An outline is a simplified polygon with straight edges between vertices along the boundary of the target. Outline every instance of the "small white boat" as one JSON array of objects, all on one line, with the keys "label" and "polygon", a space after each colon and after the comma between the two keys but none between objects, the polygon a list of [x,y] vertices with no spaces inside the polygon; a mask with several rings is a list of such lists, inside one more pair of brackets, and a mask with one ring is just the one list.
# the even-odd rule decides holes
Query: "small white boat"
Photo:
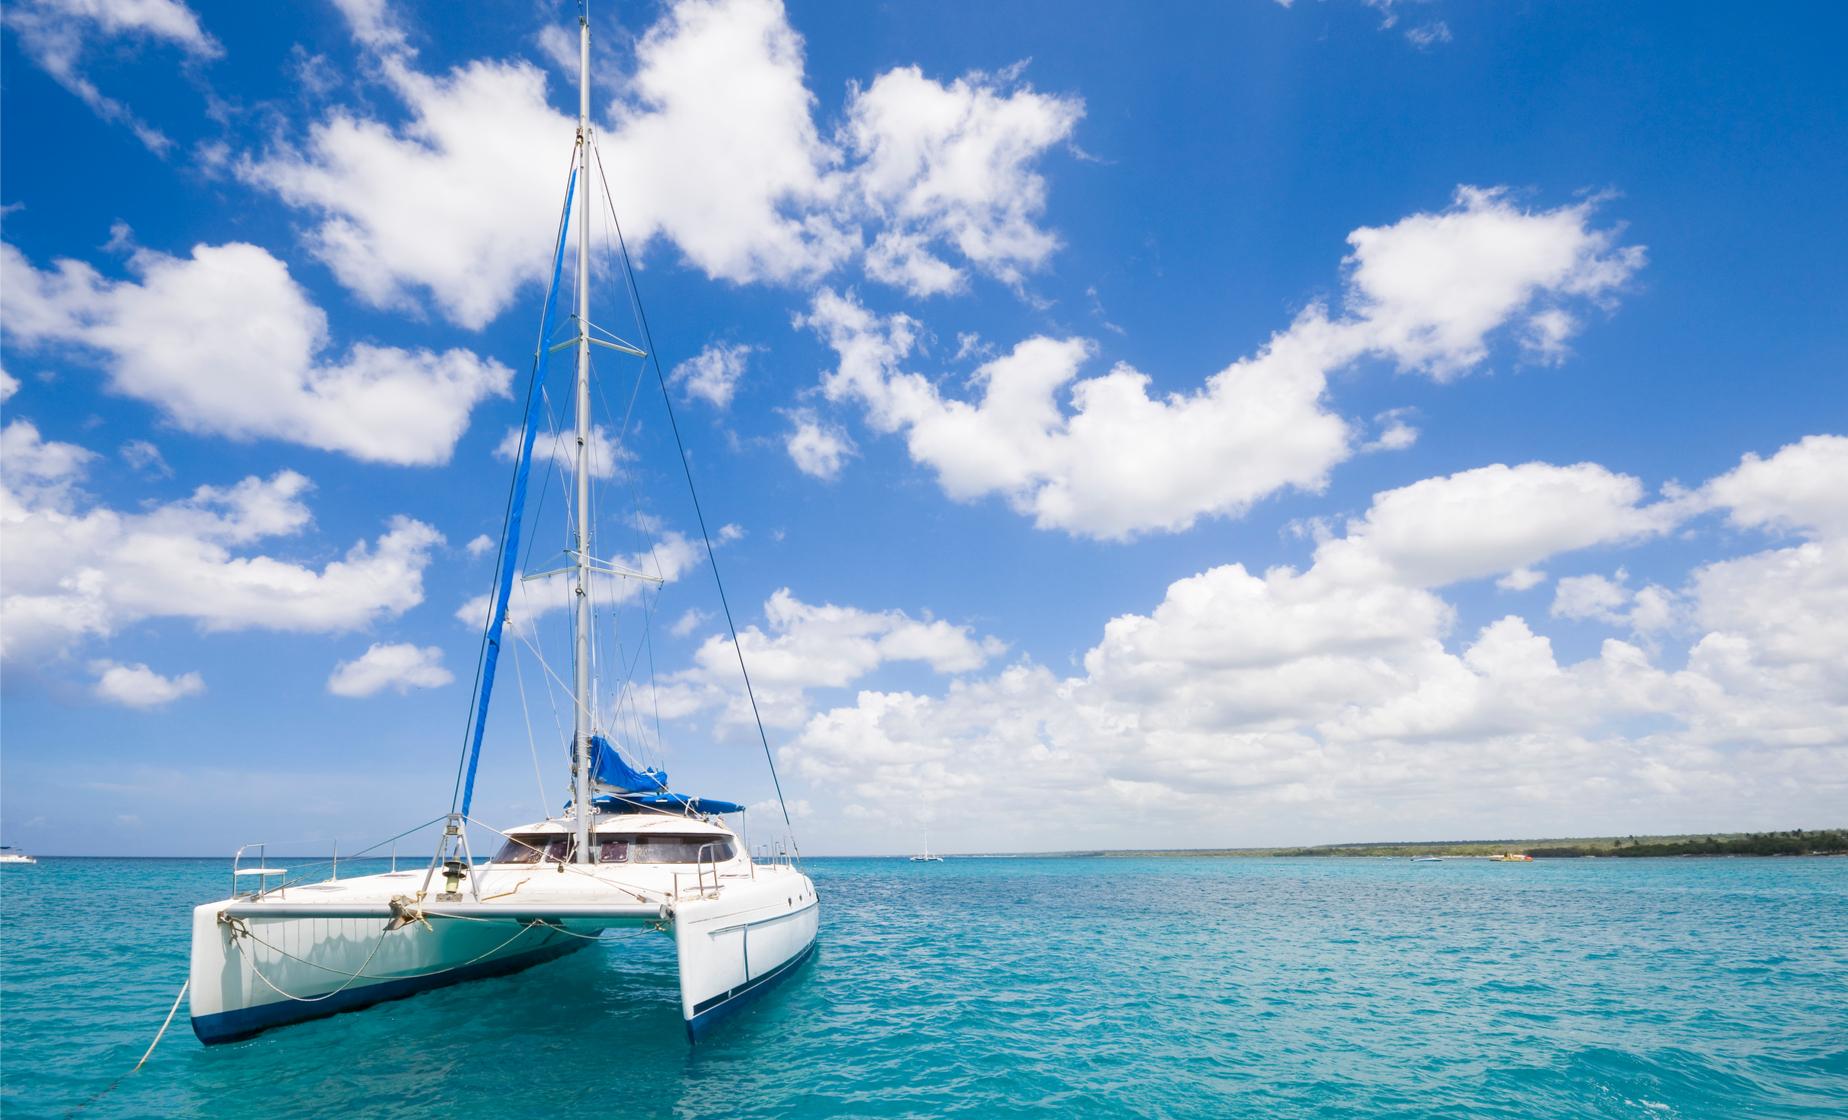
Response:
[{"label": "small white boat", "polygon": [[[232,896],[194,909],[189,988],[192,1027],[203,1043],[217,1043],[471,979],[515,972],[592,945],[607,930],[655,931],[675,939],[681,1010],[692,1039],[808,958],[817,938],[819,909],[814,884],[783,846],[759,862],[724,818],[744,812],[738,804],[670,792],[665,771],[632,766],[612,741],[621,724],[622,700],[599,704],[592,669],[623,661],[593,645],[593,597],[615,580],[637,579],[659,585],[662,579],[592,555],[590,350],[593,345],[639,359],[654,357],[590,320],[588,266],[576,273],[576,311],[563,341],[553,339],[554,314],[566,263],[565,238],[575,216],[578,233],[576,261],[589,262],[592,165],[601,170],[589,118],[589,27],[580,16],[580,106],[574,170],[568,182],[502,543],[467,742],[441,838],[427,867],[317,882],[291,881],[283,870],[233,861]],[[572,684],[545,666],[545,677],[567,687],[573,718],[570,804],[559,817],[505,829],[490,829],[471,815],[476,770],[522,542],[520,529],[537,431],[544,422],[542,383],[548,355],[576,351],[574,500],[564,568],[535,577],[568,580]],[[493,832],[494,858],[477,863],[470,846],[470,830]],[[658,358],[652,361],[665,398],[667,383]],[[631,751],[646,736],[638,727],[628,740]],[[543,662],[540,647],[519,635]]]},{"label": "small white boat", "polygon": [[1411,858],[1411,862],[1442,862],[1444,857],[1436,856],[1419,856]]},{"label": "small white boat", "polygon": [[928,844],[928,836],[926,833],[922,853],[909,857],[910,862],[926,863],[933,862],[943,862],[942,858],[930,852]]},{"label": "small white boat", "polygon": [[15,850],[10,846],[0,846],[0,864],[36,864],[37,860],[31,856]]}]

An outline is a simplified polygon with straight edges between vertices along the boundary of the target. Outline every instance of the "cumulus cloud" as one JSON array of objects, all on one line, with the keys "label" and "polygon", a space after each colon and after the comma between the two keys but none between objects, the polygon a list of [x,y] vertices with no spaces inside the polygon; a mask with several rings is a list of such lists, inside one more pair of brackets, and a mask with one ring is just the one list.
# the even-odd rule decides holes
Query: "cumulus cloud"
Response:
[{"label": "cumulus cloud", "polygon": [[464,349],[430,352],[356,343],[341,357],[329,353],[328,319],[290,275],[285,264],[254,244],[232,243],[218,246],[199,245],[184,259],[141,249],[130,260],[136,278],[112,282],[85,263],[66,259],[41,272],[11,245],[0,245],[0,276],[7,290],[4,329],[17,346],[69,345],[100,359],[112,391],[148,402],[184,429],[239,439],[274,438],[394,465],[446,463],[475,403],[506,390],[511,371]]},{"label": "cumulus cloud", "polygon": [[[869,275],[919,293],[960,287],[966,265],[1013,283],[1046,260],[1058,239],[1038,226],[1045,191],[1034,162],[1068,135],[1083,109],[1078,100],[1037,93],[1012,74],[971,74],[944,84],[905,67],[849,89],[844,122],[834,131],[816,122],[802,45],[779,0],[676,0],[636,43],[633,76],[597,128],[597,143],[631,248],[641,253],[662,242],[711,277],[742,283],[811,281],[861,253]],[[535,248],[549,243],[576,121],[549,106],[545,71],[521,60],[475,60],[438,76],[422,72],[404,34],[377,4],[345,5],[354,36],[374,56],[377,72],[408,112],[401,125],[335,109],[300,140],[239,161],[239,175],[316,217],[308,245],[350,289],[381,307],[417,308],[426,294],[455,323],[480,328],[507,307],[521,284],[542,281],[546,262]]]},{"label": "cumulus cloud", "polygon": [[805,603],[784,587],[764,603],[765,627],[747,626],[738,633],[738,647],[724,635],[709,636],[695,651],[692,668],[667,677],[662,694],[662,714],[676,716],[707,709],[722,709],[727,721],[748,723],[752,716],[739,687],[738,648],[742,648],[764,721],[775,726],[797,726],[807,714],[807,694],[814,689],[847,687],[890,662],[917,662],[943,675],[975,671],[1006,650],[1005,644],[992,637],[977,637],[971,628],[895,610],[869,611],[847,606]]},{"label": "cumulus cloud", "polygon": [[817,419],[812,413],[802,412],[794,416],[794,425],[785,439],[785,449],[800,471],[818,479],[831,480],[838,476],[847,459],[854,455],[854,445],[842,428]]},{"label": "cumulus cloud", "polygon": [[15,419],[0,437],[7,461],[0,497],[0,559],[5,575],[0,595],[0,653],[9,661],[59,655],[86,637],[104,637],[137,620],[187,618],[206,631],[255,629],[324,633],[352,630],[401,613],[423,600],[422,573],[442,536],[427,524],[397,516],[374,542],[357,542],[340,558],[315,567],[251,550],[258,542],[301,534],[312,518],[302,499],[311,484],[294,471],[245,479],[230,487],[200,486],[187,498],[126,513],[86,500],[73,485],[92,454],[68,444],[46,443],[28,423]]},{"label": "cumulus cloud", "polygon": [[[619,567],[651,577],[663,584],[675,582],[700,562],[704,555],[701,545],[671,530],[658,536],[648,547],[633,554],[612,556],[611,561]],[[513,585],[509,609],[509,624],[529,631],[539,618],[569,606],[573,598],[573,584],[569,571],[555,570],[550,574],[522,575]],[[593,601],[601,607],[628,603],[640,595],[645,582],[593,569],[591,584]],[[455,611],[455,618],[471,627],[480,628],[486,625],[491,598],[485,593],[470,598]],[[733,525],[721,528],[719,538],[722,543],[739,535]]]},{"label": "cumulus cloud", "polygon": [[482,555],[494,548],[496,541],[487,534],[479,534],[468,542],[465,547],[468,554],[472,557],[477,557]]},{"label": "cumulus cloud", "polygon": [[1057,238],[1037,224],[1046,202],[1046,185],[1036,166],[1047,149],[1068,139],[1082,116],[1084,104],[1076,98],[1047,95],[1018,84],[1018,70],[998,75],[970,74],[943,85],[911,66],[886,71],[866,88],[853,90],[841,136],[859,163],[852,181],[856,195],[884,226],[867,255],[868,275],[922,297],[959,289],[966,282],[963,271],[939,255],[941,246],[951,247],[974,267],[1016,285],[1059,247]]},{"label": "cumulus cloud", "polygon": [[1668,530],[1685,514],[1685,506],[1669,500],[1645,505],[1642,482],[1591,463],[1562,466],[1535,462],[1513,466],[1498,464],[1433,478],[1375,495],[1366,515],[1348,523],[1346,539],[1323,546],[1322,561],[1361,568],[1384,565],[1397,581],[1416,586],[1435,586],[1528,569],[1547,557],[1596,545],[1639,538]]},{"label": "cumulus cloud", "polygon": [[1727,509],[1729,519],[1736,525],[1798,532],[1807,535],[1848,536],[1848,436],[1814,435],[1783,448],[1768,459],[1748,453],[1736,469],[1709,482],[1699,497],[1709,506]]},{"label": "cumulus cloud", "polygon": [[163,155],[173,144],[165,134],[145,121],[127,104],[103,93],[83,71],[83,57],[91,47],[105,40],[124,40],[134,43],[156,43],[178,48],[189,60],[208,60],[222,56],[222,46],[204,29],[194,11],[179,0],[13,0],[4,7],[3,23],[15,32],[22,51],[64,88],[82,100],[102,119],[127,126],[152,151]]},{"label": "cumulus cloud", "polygon": [[420,647],[410,643],[374,643],[358,658],[338,663],[327,681],[327,691],[333,695],[351,698],[367,697],[389,688],[402,695],[414,688],[432,688],[445,686],[454,680],[453,674],[442,666],[442,651],[436,646]]},{"label": "cumulus cloud", "polygon": [[1608,301],[1645,262],[1643,247],[1619,245],[1620,230],[1592,228],[1592,202],[1539,211],[1520,208],[1506,190],[1462,186],[1447,210],[1413,215],[1388,226],[1358,228],[1347,237],[1353,252],[1345,259],[1348,309],[1365,327],[1368,347],[1395,360],[1401,368],[1448,380],[1485,359],[1489,335],[1508,324],[1543,330],[1544,348],[1556,353],[1577,324],[1564,316],[1566,300]]},{"label": "cumulus cloud", "polygon": [[[1025,660],[988,675],[963,676],[938,693],[863,690],[852,702],[813,714],[781,757],[792,773],[882,814],[944,808],[985,826],[984,847],[1057,845],[1081,821],[1094,842],[1149,846],[1147,811],[1161,814],[1160,844],[1250,842],[1335,832],[1462,830],[1504,835],[1530,830],[1599,830],[1630,820],[1640,797],[1677,819],[1773,812],[1827,813],[1848,791],[1848,635],[1834,622],[1848,612],[1848,553],[1826,514],[1805,505],[1814,441],[1805,441],[1772,473],[1743,468],[1753,510],[1803,509],[1811,540],[1697,567],[1684,590],[1627,591],[1623,575],[1562,580],[1558,614],[1660,631],[1650,620],[1686,610],[1697,635],[1681,670],[1659,663],[1645,647],[1612,637],[1581,661],[1564,661],[1526,619],[1510,614],[1462,636],[1434,581],[1467,578],[1519,560],[1532,564],[1585,545],[1583,536],[1547,530],[1517,546],[1504,525],[1484,524],[1480,544],[1464,540],[1475,506],[1460,500],[1449,541],[1470,559],[1435,563],[1390,527],[1428,524],[1405,503],[1444,503],[1446,481],[1462,499],[1479,493],[1485,476],[1473,471],[1375,496],[1372,510],[1317,546],[1313,565],[1258,573],[1232,562],[1174,582],[1151,610],[1111,618],[1075,673],[1063,675]],[[1599,516],[1636,503],[1609,499],[1611,472],[1585,466],[1529,472],[1546,485],[1498,489],[1539,507],[1575,493],[1608,544],[1630,539],[1634,515]],[[1007,818],[1003,800],[1027,798],[1038,808],[1031,821]],[[1558,470],[1594,485],[1554,490]]]},{"label": "cumulus cloud", "polygon": [[[605,425],[593,424],[588,444],[589,449],[590,476],[595,479],[607,479],[617,476],[619,463],[634,457],[615,440]],[[566,477],[575,476],[577,445],[575,431],[539,431],[534,442],[534,461],[541,464],[549,458],[556,470]],[[509,428],[495,449],[496,458],[512,463],[518,456],[521,433],[518,428]]]},{"label": "cumulus cloud", "polygon": [[1409,422],[1408,417],[1412,410],[1402,408],[1389,410],[1379,414],[1374,419],[1379,431],[1377,436],[1361,446],[1360,451],[1364,452],[1405,450],[1415,444],[1420,433],[1418,429]]},{"label": "cumulus cloud", "polygon": [[157,673],[144,664],[125,665],[106,660],[92,662],[90,669],[97,675],[92,694],[103,700],[124,706],[145,709],[163,706],[175,700],[204,692],[206,687],[199,672],[189,672],[170,678]]},{"label": "cumulus cloud", "polygon": [[676,364],[669,378],[681,387],[688,396],[702,399],[722,410],[728,407],[745,372],[749,355],[758,348],[749,345],[713,343],[705,347],[696,356]]},{"label": "cumulus cloud", "polygon": [[[1235,362],[1189,392],[1157,393],[1149,376],[1122,362],[1100,376],[1079,377],[1097,347],[1085,338],[1031,337],[977,369],[975,400],[947,396],[935,381],[906,369],[921,334],[915,319],[871,312],[853,294],[822,290],[797,322],[814,330],[836,351],[838,364],[821,382],[828,400],[859,405],[874,430],[904,435],[912,459],[934,471],[946,493],[962,501],[997,494],[1040,527],[1108,539],[1189,528],[1203,517],[1236,515],[1283,488],[1320,491],[1331,469],[1354,453],[1354,430],[1325,400],[1330,373],[1368,355],[1445,381],[1485,359],[1492,334],[1567,303],[1607,301],[1642,262],[1641,248],[1618,246],[1614,232],[1593,229],[1589,203],[1544,210],[1523,210],[1503,191],[1465,187],[1449,208],[1351,234],[1344,315],[1311,306],[1253,356]],[[1399,430],[1386,445],[1404,444],[1412,433]]]}]

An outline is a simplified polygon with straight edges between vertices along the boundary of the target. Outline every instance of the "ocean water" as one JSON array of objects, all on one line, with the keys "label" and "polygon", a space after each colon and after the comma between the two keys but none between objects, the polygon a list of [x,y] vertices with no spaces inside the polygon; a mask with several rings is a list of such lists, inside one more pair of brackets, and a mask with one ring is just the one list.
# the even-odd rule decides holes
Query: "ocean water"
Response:
[{"label": "ocean water", "polygon": [[188,906],[223,895],[226,861],[46,859],[35,867],[0,867],[0,1110],[5,1116],[506,1117],[599,1113],[627,1117],[1689,1117],[1841,1117],[1848,1114],[1848,860],[1604,860],[1502,864],[1359,859],[810,861],[824,903],[820,949],[812,963],[693,1049],[680,1029],[670,939],[629,935],[512,977],[479,981],[206,1050],[191,1037],[183,1010],[147,1067],[130,1074],[185,978]]}]

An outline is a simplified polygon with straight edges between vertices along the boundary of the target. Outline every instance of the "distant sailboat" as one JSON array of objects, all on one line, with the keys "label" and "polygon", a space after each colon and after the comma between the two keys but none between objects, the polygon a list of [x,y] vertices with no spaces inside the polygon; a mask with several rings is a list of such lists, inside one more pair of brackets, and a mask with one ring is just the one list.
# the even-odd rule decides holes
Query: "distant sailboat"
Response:
[{"label": "distant sailboat", "polygon": [[928,844],[928,835],[926,832],[924,840],[923,851],[919,854],[910,857],[910,862],[926,863],[931,862],[943,862],[942,857],[931,853]]},{"label": "distant sailboat", "polygon": [[[192,1028],[203,1043],[216,1043],[474,978],[511,973],[592,945],[606,929],[659,930],[675,940],[682,1015],[691,1039],[806,959],[817,940],[818,904],[814,883],[784,850],[759,863],[724,817],[743,813],[739,804],[671,792],[664,770],[632,766],[613,742],[625,705],[599,706],[593,675],[613,660],[593,645],[594,595],[620,578],[660,584],[663,579],[593,555],[590,481],[592,474],[591,347],[645,359],[651,356],[590,320],[590,183],[596,152],[590,121],[590,26],[580,17],[579,127],[518,452],[476,694],[442,837],[427,868],[294,884],[278,868],[233,866],[233,897],[195,908],[190,983]],[[470,815],[479,753],[522,542],[520,530],[537,430],[543,420],[543,376],[550,353],[570,350],[576,357],[574,519],[564,566],[547,575],[571,582],[572,684],[545,670],[571,692],[571,800],[561,816],[497,832],[499,852],[483,863],[470,854],[469,829],[487,827]],[[573,215],[578,228],[575,309],[566,338],[554,341],[553,317],[566,260],[566,237]],[[533,1030],[574,1029],[553,1022]]]}]

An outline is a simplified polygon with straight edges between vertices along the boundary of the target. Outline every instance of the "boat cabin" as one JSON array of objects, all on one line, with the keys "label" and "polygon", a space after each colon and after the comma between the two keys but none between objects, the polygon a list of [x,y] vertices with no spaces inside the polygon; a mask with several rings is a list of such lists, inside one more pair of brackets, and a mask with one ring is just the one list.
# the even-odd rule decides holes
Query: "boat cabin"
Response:
[{"label": "boat cabin", "polygon": [[[740,845],[731,833],[700,820],[666,815],[626,816],[613,820],[599,820],[592,836],[597,864],[689,865],[731,862],[741,854]],[[510,830],[491,863],[501,866],[531,864],[576,862],[576,835],[569,825],[553,821]]]}]

